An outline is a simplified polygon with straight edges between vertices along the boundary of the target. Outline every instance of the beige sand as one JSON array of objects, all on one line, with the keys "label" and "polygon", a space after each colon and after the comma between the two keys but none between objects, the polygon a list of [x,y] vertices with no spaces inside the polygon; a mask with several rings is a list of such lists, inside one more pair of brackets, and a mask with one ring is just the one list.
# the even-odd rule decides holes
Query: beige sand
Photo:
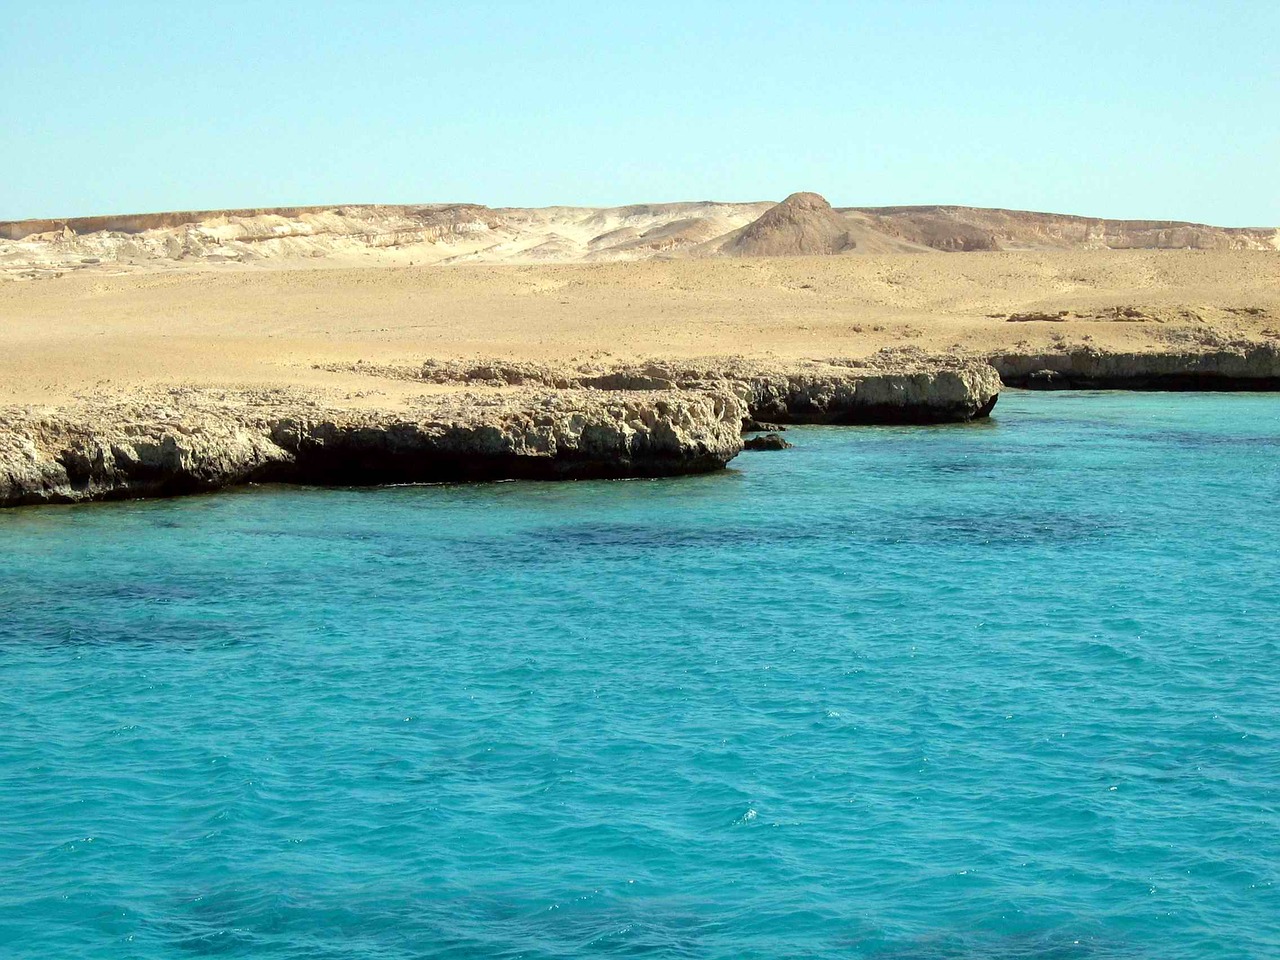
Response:
[{"label": "beige sand", "polygon": [[[542,265],[316,268],[311,264],[262,270],[231,263],[115,276],[105,265],[54,278],[0,282],[0,404],[46,404],[94,394],[125,395],[142,385],[311,387],[353,405],[384,405],[433,388],[316,370],[314,364],[482,357],[553,360],[739,355],[786,358],[859,357],[889,347],[911,346],[942,355],[1087,343],[1104,349],[1133,350],[1280,338],[1280,253],[1263,251],[1050,251],[904,254],[757,260],[709,259]],[[1065,320],[1009,322],[1009,315],[1062,313]]]}]

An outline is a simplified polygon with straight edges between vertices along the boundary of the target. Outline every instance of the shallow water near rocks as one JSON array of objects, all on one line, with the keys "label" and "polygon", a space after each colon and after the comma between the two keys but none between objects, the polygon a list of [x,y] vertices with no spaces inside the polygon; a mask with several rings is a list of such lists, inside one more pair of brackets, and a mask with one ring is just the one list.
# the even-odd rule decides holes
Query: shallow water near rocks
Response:
[{"label": "shallow water near rocks", "polygon": [[15,958],[168,958],[200,955],[304,958],[533,957],[1220,958],[1280,956],[1280,551],[1280,396],[1006,393],[992,422],[944,428],[794,428],[787,452],[743,454],[728,473],[679,480],[357,490],[259,489],[183,500],[0,512],[0,955]]}]

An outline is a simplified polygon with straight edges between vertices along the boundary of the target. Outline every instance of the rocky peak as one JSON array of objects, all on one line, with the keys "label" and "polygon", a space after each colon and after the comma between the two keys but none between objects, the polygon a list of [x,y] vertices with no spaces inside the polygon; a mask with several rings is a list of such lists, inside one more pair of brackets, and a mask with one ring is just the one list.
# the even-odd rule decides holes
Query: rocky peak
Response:
[{"label": "rocky peak", "polygon": [[813,192],[796,192],[769,209],[727,242],[723,249],[725,253],[741,256],[795,256],[840,253],[855,248],[856,242],[851,235],[849,222],[832,208],[825,198]]}]

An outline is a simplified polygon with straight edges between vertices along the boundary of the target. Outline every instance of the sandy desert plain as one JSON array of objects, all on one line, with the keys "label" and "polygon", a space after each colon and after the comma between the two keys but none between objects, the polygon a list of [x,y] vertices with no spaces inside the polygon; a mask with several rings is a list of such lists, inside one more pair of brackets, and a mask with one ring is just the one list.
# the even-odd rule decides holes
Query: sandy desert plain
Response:
[{"label": "sandy desert plain", "polygon": [[[879,213],[832,209],[817,195],[799,194],[780,204],[673,204],[610,210],[493,211],[468,206],[170,215],[124,223],[69,221],[0,226],[0,386],[0,477],[9,503],[175,492],[279,475],[262,464],[301,456],[296,448],[277,454],[281,420],[318,419],[343,435],[406,424],[436,436],[467,425],[471,455],[477,451],[475,410],[490,404],[509,435],[509,419],[525,417],[522,433],[499,444],[509,473],[513,458],[583,456],[593,441],[559,422],[588,387],[589,400],[631,404],[599,416],[627,421],[607,442],[629,462],[618,474],[683,471],[639,465],[660,448],[711,467],[737,453],[737,399],[754,413],[751,377],[772,377],[783,395],[771,419],[874,421],[895,404],[910,405],[960,371],[962,392],[988,391],[934,420],[983,415],[1000,382],[973,372],[993,361],[1008,383],[1092,365],[1143,387],[1152,371],[1185,388],[1206,375],[1232,387],[1268,387],[1280,379],[1280,234],[1174,224],[1139,224],[958,208],[885,208]],[[231,408],[264,413],[236,462],[206,475],[180,437],[199,436]],[[420,448],[406,462],[402,443],[391,468],[382,453],[365,463],[368,479],[411,479],[422,473]],[[653,412],[655,398],[701,397],[718,389],[717,402],[703,411]],[[865,417],[846,416],[828,396],[833,388],[876,408]],[[313,432],[300,443],[354,452]],[[526,415],[551,403],[554,423]],[[145,438],[126,451],[116,434]]]}]

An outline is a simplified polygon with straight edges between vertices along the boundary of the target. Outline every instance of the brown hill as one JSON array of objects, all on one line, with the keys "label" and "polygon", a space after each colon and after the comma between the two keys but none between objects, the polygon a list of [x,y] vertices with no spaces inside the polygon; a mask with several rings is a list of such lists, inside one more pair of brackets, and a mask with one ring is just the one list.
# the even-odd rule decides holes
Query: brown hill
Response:
[{"label": "brown hill", "polygon": [[853,250],[857,245],[849,220],[837,213],[821,195],[809,192],[797,192],[769,209],[754,221],[732,235],[720,245],[719,252],[733,256],[758,257],[821,255],[838,254]]}]

